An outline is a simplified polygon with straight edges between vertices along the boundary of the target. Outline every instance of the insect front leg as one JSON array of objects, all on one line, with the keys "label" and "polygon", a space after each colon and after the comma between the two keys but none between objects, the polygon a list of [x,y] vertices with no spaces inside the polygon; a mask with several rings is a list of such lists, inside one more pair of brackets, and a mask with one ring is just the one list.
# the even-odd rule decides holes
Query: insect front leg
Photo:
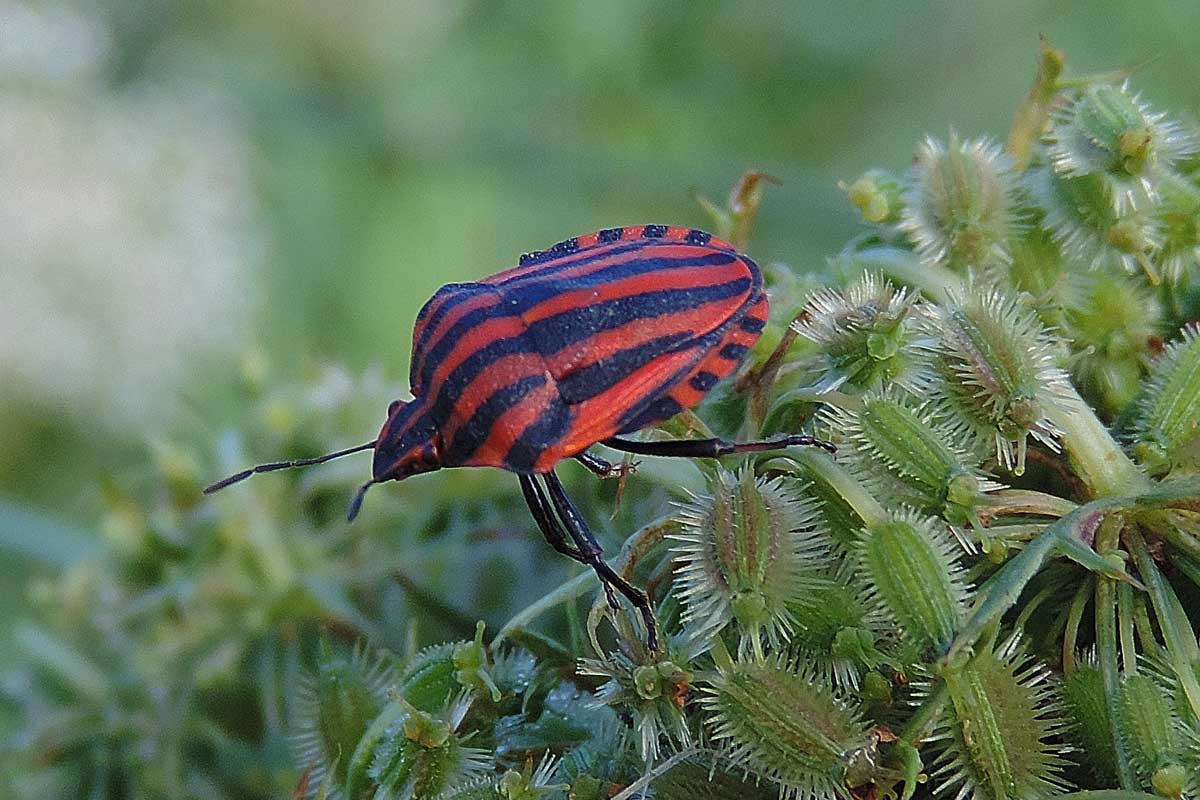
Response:
[{"label": "insect front leg", "polygon": [[738,453],[778,450],[791,446],[816,446],[833,454],[837,450],[833,444],[811,436],[795,434],[772,437],[768,439],[739,443],[717,438],[686,440],[671,440],[646,442],[617,438],[606,439],[601,443],[614,449],[641,455],[696,458],[717,458]]},{"label": "insect front leg", "polygon": [[[591,533],[578,510],[570,499],[558,477],[551,471],[543,476],[550,500],[577,548],[597,574],[607,591],[611,586],[627,598],[639,611],[647,629],[647,643],[651,650],[658,650],[656,619],[653,610],[645,593],[628,583],[602,559],[602,549]],[[610,593],[610,606],[612,598]]]}]

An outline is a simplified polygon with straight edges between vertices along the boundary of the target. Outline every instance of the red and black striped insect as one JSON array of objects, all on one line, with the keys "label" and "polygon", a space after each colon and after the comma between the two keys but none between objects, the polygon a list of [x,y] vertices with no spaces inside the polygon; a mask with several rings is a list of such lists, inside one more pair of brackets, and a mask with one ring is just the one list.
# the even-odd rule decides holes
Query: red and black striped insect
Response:
[{"label": "red and black striped insect", "polygon": [[697,229],[648,225],[601,230],[522,257],[518,266],[477,282],[445,285],[426,303],[415,321],[410,378],[413,401],[393,401],[378,438],[363,445],[311,459],[263,464],[236,474],[205,489],[209,494],[258,473],[314,464],[363,450],[374,449],[372,478],[360,488],[349,508],[353,520],[369,486],[447,467],[497,467],[517,474],[532,515],[553,549],[595,569],[614,608],[614,589],[630,600],[644,618],[650,647],[657,648],[655,617],[645,594],[624,580],[603,560],[601,549],[553,469],[561,460],[574,458],[602,478],[621,473],[620,468],[586,451],[596,443],[639,455],[713,458],[735,453],[778,449],[793,445],[833,446],[803,434],[742,443],[713,439],[644,442],[622,438],[692,407],[740,364],[767,324],[768,303],[757,264],[723,241]]}]

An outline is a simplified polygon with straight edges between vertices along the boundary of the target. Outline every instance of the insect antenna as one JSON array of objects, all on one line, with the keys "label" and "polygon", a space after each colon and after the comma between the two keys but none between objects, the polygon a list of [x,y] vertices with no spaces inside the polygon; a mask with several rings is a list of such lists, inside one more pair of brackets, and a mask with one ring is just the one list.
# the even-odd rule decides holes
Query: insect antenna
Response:
[{"label": "insect antenna", "polygon": [[349,507],[347,515],[347,521],[352,522],[356,517],[361,509],[362,504],[366,493],[371,486],[382,481],[372,479],[363,484],[356,493]]},{"label": "insect antenna", "polygon": [[378,440],[373,440],[364,444],[339,451],[312,458],[261,464],[227,477],[203,489],[203,494],[209,495],[247,478],[254,474],[307,466],[323,463],[350,454],[373,448]]}]

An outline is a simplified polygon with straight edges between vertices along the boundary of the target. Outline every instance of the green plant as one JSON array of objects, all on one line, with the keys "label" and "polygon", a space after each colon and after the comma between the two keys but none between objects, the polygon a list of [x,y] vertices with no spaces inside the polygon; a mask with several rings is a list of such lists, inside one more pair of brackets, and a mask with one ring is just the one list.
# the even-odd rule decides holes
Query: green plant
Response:
[{"label": "green plant", "polygon": [[[839,444],[837,456],[807,450],[683,466],[667,479],[634,478],[620,520],[644,524],[623,546],[616,566],[651,589],[665,638],[662,651],[648,651],[633,615],[609,610],[590,573],[577,574],[532,603],[505,598],[508,619],[488,644],[459,602],[422,586],[412,565],[481,563],[479,583],[507,568],[497,559],[467,559],[480,531],[507,519],[510,488],[486,478],[421,504],[407,485],[373,507],[358,530],[333,536],[333,505],[354,481],[349,466],[259,484],[198,507],[198,454],[164,444],[150,501],[110,491],[107,553],[36,589],[43,615],[22,634],[29,656],[3,689],[23,728],[5,758],[28,769],[14,791],[101,797],[265,796],[298,783],[297,796],[364,798],[583,798],[776,796],[804,799],[927,795],[1012,800],[1099,789],[1182,798],[1200,790],[1200,425],[1200,141],[1195,130],[1148,108],[1119,77],[1063,79],[1063,56],[1043,42],[1037,80],[1018,110],[1006,150],[986,139],[926,139],[906,176],[875,168],[845,187],[868,227],[831,261],[825,286],[773,268],[773,322],[744,375],[713,393],[702,415],[686,413],[663,425],[663,434],[748,436],[809,428]],[[370,379],[322,405],[250,386],[261,405],[252,432],[265,451],[306,453],[390,398]],[[736,186],[726,209],[704,200],[718,233],[744,247],[763,192],[763,176],[751,173]],[[647,485],[691,483],[692,497],[648,524],[655,497]],[[433,619],[459,641],[417,650]],[[279,754],[286,735],[294,738],[297,772]],[[295,418],[321,420],[301,433]]]}]

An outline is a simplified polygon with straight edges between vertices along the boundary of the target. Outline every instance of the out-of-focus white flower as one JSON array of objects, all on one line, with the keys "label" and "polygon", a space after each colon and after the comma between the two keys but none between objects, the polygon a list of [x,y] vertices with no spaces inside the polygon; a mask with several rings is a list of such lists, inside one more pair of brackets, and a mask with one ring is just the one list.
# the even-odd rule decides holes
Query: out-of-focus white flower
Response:
[{"label": "out-of-focus white flower", "polygon": [[157,406],[177,399],[174,388],[184,367],[198,355],[234,346],[242,334],[246,308],[248,264],[255,259],[255,201],[247,170],[248,144],[219,97],[200,89],[142,89],[116,95],[100,80],[110,36],[98,21],[64,10],[0,2],[0,25],[13,24],[22,34],[0,36],[0,41],[0,181],[0,396],[20,396],[117,424],[137,421]]}]

